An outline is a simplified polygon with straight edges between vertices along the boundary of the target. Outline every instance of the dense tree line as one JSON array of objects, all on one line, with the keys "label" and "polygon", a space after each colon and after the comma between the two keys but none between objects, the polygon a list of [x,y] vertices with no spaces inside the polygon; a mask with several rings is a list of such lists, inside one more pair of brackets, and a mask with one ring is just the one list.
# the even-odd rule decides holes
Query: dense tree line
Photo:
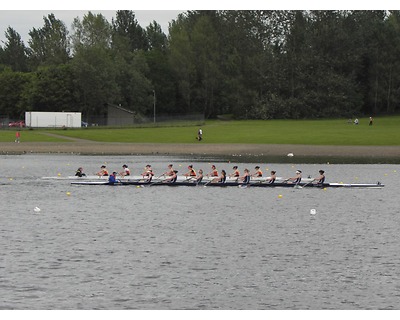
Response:
[{"label": "dense tree line", "polygon": [[260,119],[285,118],[348,117],[365,114],[371,115],[397,113],[400,107],[400,11],[225,11],[188,11],[171,21],[167,36],[155,20],[145,29],[139,25],[133,11],[118,11],[110,23],[100,14],[87,13],[82,19],[75,18],[70,31],[64,23],[51,14],[44,18],[44,27],[30,30],[27,46],[11,25],[5,32],[6,40],[0,47],[0,114],[21,119],[25,111],[82,111],[85,117],[104,115],[108,104],[117,104],[143,115],[151,115],[153,111],[153,98],[156,93],[158,113],[167,114],[203,112],[208,119],[221,114],[231,114],[235,117]]}]

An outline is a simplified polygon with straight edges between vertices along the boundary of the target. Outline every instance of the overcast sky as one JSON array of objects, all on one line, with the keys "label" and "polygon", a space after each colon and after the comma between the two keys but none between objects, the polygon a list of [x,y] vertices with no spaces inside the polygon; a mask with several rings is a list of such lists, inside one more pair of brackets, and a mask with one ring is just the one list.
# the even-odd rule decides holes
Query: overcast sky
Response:
[{"label": "overcast sky", "polygon": [[[0,10],[0,41],[5,41],[6,39],[4,34],[8,27],[9,26],[18,32],[26,46],[29,38],[29,31],[33,28],[42,28],[44,25],[43,17],[53,12],[56,18],[64,22],[68,29],[71,31],[71,25],[74,18],[79,17],[82,21],[82,17],[90,11],[95,14],[101,13],[111,24],[112,18],[115,18],[116,12],[115,10],[89,10],[85,11],[75,10]],[[185,11],[173,10],[134,10],[136,19],[138,21],[142,28],[146,28],[149,24],[155,20],[161,27],[164,33],[168,34],[168,23],[177,18],[178,14]]]},{"label": "overcast sky", "polygon": [[64,1],[44,0],[31,1],[27,0],[20,0],[5,4],[0,4],[0,46],[4,45],[5,38],[4,33],[9,25],[18,32],[26,46],[29,38],[28,32],[33,28],[40,28],[44,26],[43,17],[53,12],[56,18],[64,22],[70,31],[73,20],[77,15],[80,19],[90,11],[97,14],[102,13],[110,23],[115,14],[116,10],[131,10],[135,12],[135,16],[142,28],[146,28],[154,20],[161,25],[163,32],[168,34],[168,23],[177,18],[178,14],[190,10],[202,10],[211,9],[215,10],[228,9],[299,9],[303,10],[308,9],[322,10],[339,9],[400,9],[400,0],[369,1],[365,0],[361,3],[355,0],[336,0],[332,1],[316,0],[287,0],[283,1],[271,0],[244,0],[240,1],[212,0],[193,1],[183,0],[151,0],[146,2],[137,0],[68,0]]}]

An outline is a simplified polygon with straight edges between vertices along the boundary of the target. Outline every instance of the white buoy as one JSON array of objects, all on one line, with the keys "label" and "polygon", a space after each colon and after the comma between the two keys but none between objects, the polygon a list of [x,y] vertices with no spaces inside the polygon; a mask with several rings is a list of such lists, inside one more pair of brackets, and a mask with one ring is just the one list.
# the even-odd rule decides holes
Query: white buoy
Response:
[{"label": "white buoy", "polygon": [[311,215],[315,215],[316,213],[316,209],[311,209],[310,212]]},{"label": "white buoy", "polygon": [[295,155],[292,153],[288,153],[287,156],[289,157],[293,157]]},{"label": "white buoy", "polygon": [[38,213],[39,212],[42,210],[38,207],[35,207],[34,210],[34,212]]}]

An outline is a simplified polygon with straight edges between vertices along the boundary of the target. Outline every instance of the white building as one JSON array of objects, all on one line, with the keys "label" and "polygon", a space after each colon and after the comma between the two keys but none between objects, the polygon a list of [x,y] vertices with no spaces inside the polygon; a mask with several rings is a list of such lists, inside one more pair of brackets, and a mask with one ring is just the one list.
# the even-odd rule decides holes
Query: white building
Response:
[{"label": "white building", "polygon": [[25,123],[26,127],[37,128],[81,128],[81,112],[25,112]]}]

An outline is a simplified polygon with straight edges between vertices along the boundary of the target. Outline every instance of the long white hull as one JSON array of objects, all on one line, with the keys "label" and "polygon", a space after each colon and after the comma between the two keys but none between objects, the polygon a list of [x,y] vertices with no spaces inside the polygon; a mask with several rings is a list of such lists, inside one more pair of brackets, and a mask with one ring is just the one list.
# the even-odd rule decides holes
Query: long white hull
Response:
[{"label": "long white hull", "polygon": [[[43,180],[60,180],[83,181],[108,181],[108,176],[89,175],[89,176],[80,177],[74,176],[60,176],[46,177],[42,177]],[[144,181],[148,179],[142,176],[118,176],[117,179],[124,181]],[[177,182],[192,181],[196,179],[184,176],[178,176]],[[265,182],[268,177],[252,177],[250,181],[259,182]],[[153,182],[166,180],[167,176],[154,176],[152,180]],[[226,182],[242,182],[235,178],[231,177],[227,177]],[[209,182],[216,177],[210,177],[204,176],[202,181]],[[303,178],[301,181],[307,183],[313,180],[308,178]],[[286,180],[279,176],[276,180],[278,182]]]}]

